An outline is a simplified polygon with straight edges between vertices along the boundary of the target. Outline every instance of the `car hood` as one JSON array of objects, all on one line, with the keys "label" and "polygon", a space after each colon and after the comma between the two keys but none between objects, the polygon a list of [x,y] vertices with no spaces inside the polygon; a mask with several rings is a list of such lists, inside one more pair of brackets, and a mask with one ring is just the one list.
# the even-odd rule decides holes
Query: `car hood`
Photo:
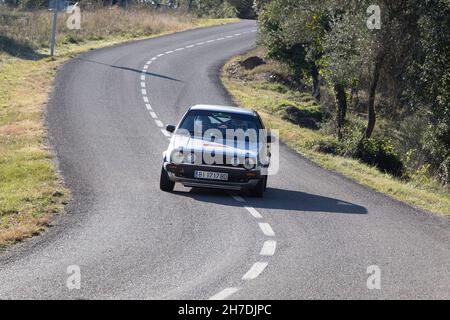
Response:
[{"label": "car hood", "polygon": [[169,149],[170,150],[181,149],[194,151],[195,152],[200,152],[221,154],[242,157],[250,156],[251,157],[257,157],[259,152],[260,145],[257,143],[247,143],[247,145],[241,142],[235,144],[228,142],[224,140],[223,143],[220,143],[203,140],[184,135],[173,135]]}]

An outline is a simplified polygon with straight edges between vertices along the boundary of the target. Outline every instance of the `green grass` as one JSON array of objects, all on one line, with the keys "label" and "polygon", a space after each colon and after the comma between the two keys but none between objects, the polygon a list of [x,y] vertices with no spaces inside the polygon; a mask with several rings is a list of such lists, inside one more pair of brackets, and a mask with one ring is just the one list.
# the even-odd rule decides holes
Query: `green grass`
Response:
[{"label": "green grass", "polygon": [[[46,131],[43,121],[43,114],[57,69],[71,57],[79,53],[131,40],[144,39],[159,36],[177,31],[234,22],[238,19],[191,19],[183,21],[176,26],[176,19],[171,19],[165,28],[146,34],[115,34],[96,40],[83,39],[75,43],[68,41],[59,43],[56,56],[51,58],[44,55],[49,49],[44,47],[33,49],[33,59],[5,51],[0,52],[0,248],[40,233],[51,223],[53,215],[64,213],[64,205],[70,200],[70,192],[65,188],[52,160],[53,156],[46,139]],[[15,50],[10,46],[8,50]]]},{"label": "green grass", "polygon": [[[354,180],[359,183],[415,207],[423,209],[441,215],[450,215],[450,191],[432,179],[426,181],[414,179],[407,182],[393,177],[354,159],[317,152],[312,146],[316,141],[328,138],[321,130],[312,130],[303,128],[282,119],[283,114],[279,112],[281,105],[287,104],[311,110],[319,110],[313,99],[309,94],[293,92],[287,87],[268,82],[264,77],[258,76],[258,67],[252,72],[245,71],[241,73],[236,73],[236,62],[256,52],[253,52],[242,57],[237,57],[228,62],[224,68],[222,75],[222,81],[239,105],[258,111],[268,127],[279,130],[281,140],[295,150],[328,170],[334,171]],[[276,65],[269,63],[263,66],[263,72],[277,72],[281,69]]]}]

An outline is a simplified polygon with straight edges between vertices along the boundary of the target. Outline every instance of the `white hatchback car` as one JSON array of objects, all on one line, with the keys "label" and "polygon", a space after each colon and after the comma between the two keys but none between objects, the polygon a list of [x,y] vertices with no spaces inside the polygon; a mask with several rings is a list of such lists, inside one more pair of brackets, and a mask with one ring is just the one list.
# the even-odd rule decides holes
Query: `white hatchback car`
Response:
[{"label": "white hatchback car", "polygon": [[169,147],[164,153],[160,182],[161,191],[172,192],[176,183],[180,183],[187,187],[212,188],[243,191],[248,190],[254,197],[262,197],[267,187],[267,169],[270,164],[270,144],[273,137],[266,131],[259,115],[254,111],[233,107],[202,105],[197,105],[190,108],[183,117],[177,127],[170,125],[165,129],[173,134]]}]

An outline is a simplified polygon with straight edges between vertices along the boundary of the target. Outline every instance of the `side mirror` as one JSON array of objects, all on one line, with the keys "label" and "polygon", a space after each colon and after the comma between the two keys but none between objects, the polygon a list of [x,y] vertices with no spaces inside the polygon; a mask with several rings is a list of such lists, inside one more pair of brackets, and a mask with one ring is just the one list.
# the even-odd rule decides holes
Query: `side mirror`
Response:
[{"label": "side mirror", "polygon": [[167,125],[166,130],[167,131],[171,133],[174,133],[176,129],[177,128],[173,125]]},{"label": "side mirror", "polygon": [[269,144],[274,142],[274,138],[270,133],[267,137],[266,143],[267,142]]}]

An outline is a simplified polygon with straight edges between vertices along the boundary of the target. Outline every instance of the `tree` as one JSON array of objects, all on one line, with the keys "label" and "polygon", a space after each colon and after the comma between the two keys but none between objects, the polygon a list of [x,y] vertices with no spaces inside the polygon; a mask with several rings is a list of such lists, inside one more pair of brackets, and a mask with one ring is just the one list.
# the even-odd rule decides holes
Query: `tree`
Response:
[{"label": "tree", "polygon": [[312,91],[315,98],[319,101],[320,99],[319,74],[318,63],[322,53],[321,40],[327,27],[328,21],[328,0],[274,0],[269,2],[257,3],[260,9],[258,18],[261,36],[261,40],[268,50],[268,55],[273,58],[277,59],[286,63],[293,68],[295,77],[297,81],[301,80],[306,72],[312,79],[313,87]]},{"label": "tree", "polygon": [[422,142],[422,152],[443,183],[450,184],[450,0],[432,0],[430,1],[418,1],[414,3],[420,12],[420,19],[418,20],[416,37],[418,41],[418,48],[413,61],[409,64],[407,76],[409,89],[406,96],[414,111],[429,115],[428,122],[428,129],[424,132]]},{"label": "tree", "polygon": [[345,123],[347,111],[347,97],[346,93],[348,88],[358,82],[361,70],[367,62],[367,59],[370,55],[371,38],[366,29],[364,15],[364,11],[358,10],[358,4],[350,1],[341,6],[335,5],[332,12],[332,16],[329,27],[326,31],[322,41],[323,55],[320,65],[323,74],[328,83],[332,84],[335,93],[337,109],[336,116],[336,130],[339,141],[343,138],[342,133]]}]

